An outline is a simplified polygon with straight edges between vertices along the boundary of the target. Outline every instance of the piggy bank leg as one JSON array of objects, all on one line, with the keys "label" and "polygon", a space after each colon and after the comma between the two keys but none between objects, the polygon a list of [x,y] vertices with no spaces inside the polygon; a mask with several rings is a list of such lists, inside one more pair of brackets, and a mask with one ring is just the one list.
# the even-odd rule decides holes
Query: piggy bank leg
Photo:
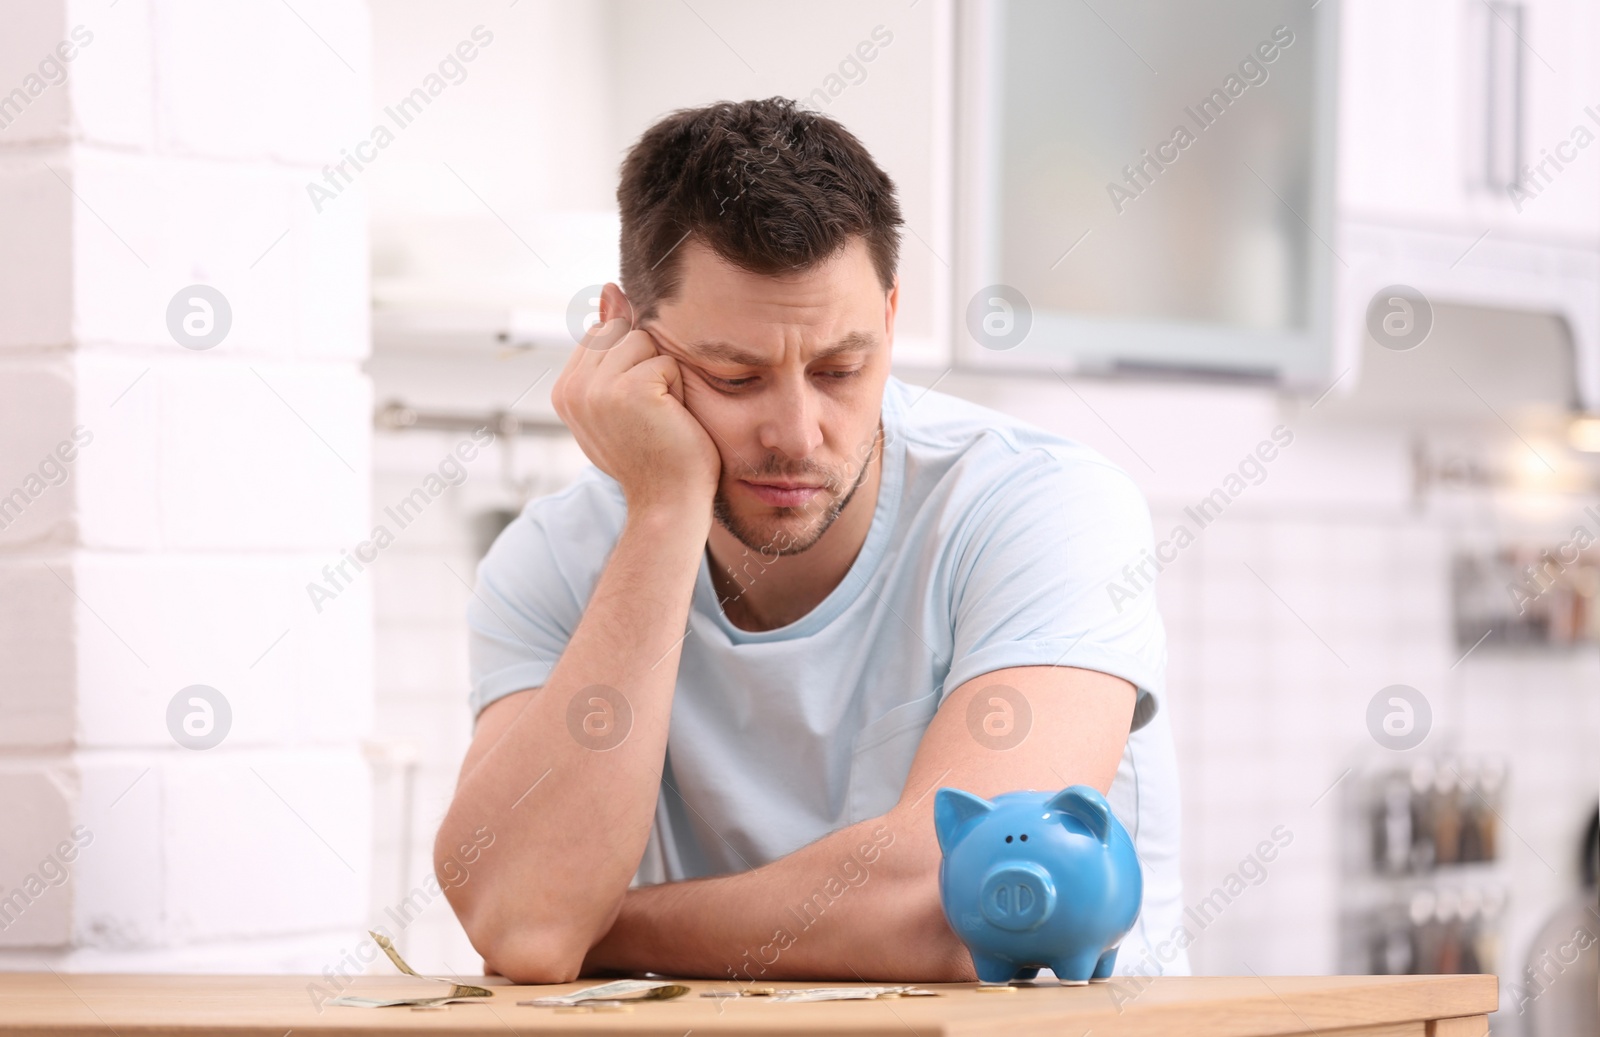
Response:
[{"label": "piggy bank leg", "polygon": [[1014,980],[1019,981],[1033,981],[1037,976],[1039,971],[1039,967],[1026,967],[1018,970],[1014,976]]},{"label": "piggy bank leg", "polygon": [[1100,956],[1091,949],[1071,956],[1059,959],[1051,964],[1051,968],[1058,978],[1061,985],[1086,985],[1095,969]]},{"label": "piggy bank leg", "polygon": [[[1015,964],[1006,960],[975,953],[972,956],[978,978],[981,983],[990,985],[1007,984],[1018,974],[1019,970]],[[1038,974],[1036,968],[1033,973]]]},{"label": "piggy bank leg", "polygon": [[1118,948],[1112,948],[1104,953],[1099,959],[1090,978],[1092,982],[1103,982],[1108,981],[1112,974],[1116,957],[1118,952]]}]

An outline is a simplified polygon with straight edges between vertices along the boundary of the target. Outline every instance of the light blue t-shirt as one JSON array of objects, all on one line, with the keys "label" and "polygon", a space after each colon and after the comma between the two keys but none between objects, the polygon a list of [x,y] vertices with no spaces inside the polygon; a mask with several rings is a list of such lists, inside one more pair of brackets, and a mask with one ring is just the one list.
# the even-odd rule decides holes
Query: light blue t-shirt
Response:
[{"label": "light blue t-shirt", "polygon": [[[806,616],[784,627],[760,632],[743,631],[727,621],[702,558],[672,706],[665,771],[654,824],[635,882],[646,884],[748,870],[774,860],[848,824],[886,813],[899,799],[920,739],[945,696],[966,682],[1003,667],[1058,664],[1110,673],[1138,687],[1132,731],[1107,799],[1134,839],[1145,873],[1141,919],[1118,954],[1117,974],[1188,974],[1188,956],[1169,939],[1182,924],[1177,773],[1164,699],[1165,635],[1151,589],[1130,600],[1107,589],[1153,545],[1149,512],[1140,491],[1121,469],[1085,446],[960,399],[889,378],[883,400],[884,457],[876,511],[862,549],[841,583]],[[477,569],[477,593],[468,604],[473,714],[502,695],[544,684],[574,630],[624,525],[625,500],[617,483],[591,466],[566,490],[535,500],[503,531]]]}]

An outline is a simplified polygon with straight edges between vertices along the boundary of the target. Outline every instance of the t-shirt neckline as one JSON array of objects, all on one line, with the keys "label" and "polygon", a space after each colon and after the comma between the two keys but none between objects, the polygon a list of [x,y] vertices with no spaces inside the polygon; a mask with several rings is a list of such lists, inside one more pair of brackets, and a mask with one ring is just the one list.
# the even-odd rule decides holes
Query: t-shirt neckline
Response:
[{"label": "t-shirt neckline", "polygon": [[748,631],[734,625],[725,614],[711,578],[709,550],[703,552],[696,587],[699,611],[709,616],[730,642],[742,644],[789,640],[809,636],[826,627],[855,601],[874,577],[891,538],[897,519],[903,493],[905,460],[905,438],[903,432],[904,404],[898,380],[891,376],[886,382],[881,409],[883,452],[880,484],[873,519],[861,549],[844,577],[823,600],[804,616],[785,626],[763,631]]}]

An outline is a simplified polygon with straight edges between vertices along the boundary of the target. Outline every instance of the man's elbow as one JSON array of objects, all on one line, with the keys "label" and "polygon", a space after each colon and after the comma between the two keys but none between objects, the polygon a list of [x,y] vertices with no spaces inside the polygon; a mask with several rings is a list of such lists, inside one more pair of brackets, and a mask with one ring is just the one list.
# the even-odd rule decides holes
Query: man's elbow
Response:
[{"label": "man's elbow", "polygon": [[573,926],[571,918],[543,916],[529,904],[525,889],[515,896],[499,888],[488,873],[474,873],[469,881],[456,886],[444,885],[445,895],[470,941],[490,970],[521,984],[543,984],[567,982],[577,978],[592,943],[592,933]]},{"label": "man's elbow", "polygon": [[483,958],[486,968],[519,984],[545,984],[569,982],[578,977],[592,942],[586,933],[579,933],[561,925],[559,920],[533,918],[502,899],[487,895],[481,889],[470,901],[461,898],[462,889],[451,895],[452,905],[473,946]]},{"label": "man's elbow", "polygon": [[474,945],[483,957],[487,968],[519,985],[539,985],[571,982],[579,977],[587,949],[577,950],[575,944],[522,934],[506,934],[481,944],[474,938]]}]

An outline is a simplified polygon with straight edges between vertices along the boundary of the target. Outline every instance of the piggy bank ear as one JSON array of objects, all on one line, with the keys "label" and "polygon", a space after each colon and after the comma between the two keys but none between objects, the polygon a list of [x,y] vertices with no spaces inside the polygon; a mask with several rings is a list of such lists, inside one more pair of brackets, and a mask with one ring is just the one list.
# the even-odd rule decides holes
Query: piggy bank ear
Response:
[{"label": "piggy bank ear", "polygon": [[952,788],[940,788],[936,794],[934,816],[937,837],[942,853],[948,853],[959,840],[957,833],[960,827],[969,819],[992,811],[994,807],[991,802],[970,793]]},{"label": "piggy bank ear", "polygon": [[1089,785],[1074,785],[1057,794],[1046,804],[1047,808],[1059,811],[1075,818],[1084,824],[1099,841],[1106,842],[1110,832],[1112,816],[1109,805],[1100,792]]}]

